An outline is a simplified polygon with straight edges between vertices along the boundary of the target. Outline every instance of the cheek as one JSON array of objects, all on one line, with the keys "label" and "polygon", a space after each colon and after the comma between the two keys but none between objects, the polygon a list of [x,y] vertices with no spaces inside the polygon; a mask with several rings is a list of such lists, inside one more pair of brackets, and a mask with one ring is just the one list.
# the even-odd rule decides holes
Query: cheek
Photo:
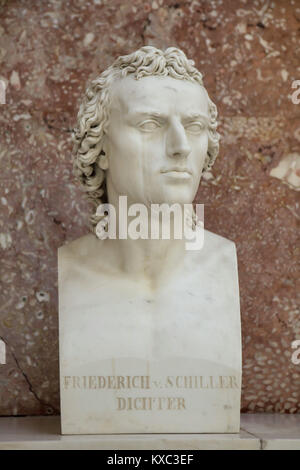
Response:
[{"label": "cheek", "polygon": [[109,164],[112,169],[117,165],[122,166],[126,173],[126,169],[136,166],[137,158],[140,151],[140,147],[133,133],[129,130],[120,126],[117,133],[115,131],[109,140],[108,152],[109,154]]},{"label": "cheek", "polygon": [[109,169],[114,185],[124,192],[129,193],[138,186],[141,179],[143,159],[143,147],[140,142],[132,132],[120,132],[117,138],[112,139],[108,150],[109,154]]},{"label": "cheek", "polygon": [[205,133],[198,139],[192,143],[193,154],[194,160],[194,164],[199,168],[203,166],[207,154],[208,146],[208,137],[207,133]]},{"label": "cheek", "polygon": [[201,139],[199,141],[199,150],[202,151],[200,152],[205,154],[207,153],[208,145],[208,134],[206,131],[201,137]]}]

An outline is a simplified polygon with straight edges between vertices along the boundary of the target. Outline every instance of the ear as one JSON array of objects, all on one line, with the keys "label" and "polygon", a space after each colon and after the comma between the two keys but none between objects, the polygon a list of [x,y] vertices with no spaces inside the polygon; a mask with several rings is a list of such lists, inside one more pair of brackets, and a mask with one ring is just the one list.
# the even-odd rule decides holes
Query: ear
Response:
[{"label": "ear", "polygon": [[208,170],[210,165],[211,157],[209,153],[207,152],[204,162],[202,173]]},{"label": "ear", "polygon": [[98,166],[103,170],[107,170],[109,166],[108,158],[106,154],[104,153],[103,153],[99,156],[98,161]]},{"label": "ear", "polygon": [[109,166],[109,161],[107,147],[107,140],[105,136],[104,135],[103,140],[102,150],[98,159],[98,166],[103,170],[107,170]]}]

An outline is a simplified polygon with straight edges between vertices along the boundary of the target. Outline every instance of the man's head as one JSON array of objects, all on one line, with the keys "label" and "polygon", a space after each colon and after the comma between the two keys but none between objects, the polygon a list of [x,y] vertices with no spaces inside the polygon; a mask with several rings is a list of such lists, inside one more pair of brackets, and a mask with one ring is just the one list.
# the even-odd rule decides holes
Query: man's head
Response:
[{"label": "man's head", "polygon": [[[130,203],[191,203],[196,193],[202,171],[211,167],[218,153],[217,112],[216,107],[210,100],[202,82],[202,75],[186,57],[183,52],[175,48],[169,48],[164,52],[152,47],[144,47],[129,55],[120,57],[91,84],[87,91],[78,115],[78,128],[75,133],[75,154],[74,169],[90,199],[94,202],[95,206],[107,202],[107,193],[116,195],[127,195]],[[90,219],[94,225],[99,221],[94,214]]]}]

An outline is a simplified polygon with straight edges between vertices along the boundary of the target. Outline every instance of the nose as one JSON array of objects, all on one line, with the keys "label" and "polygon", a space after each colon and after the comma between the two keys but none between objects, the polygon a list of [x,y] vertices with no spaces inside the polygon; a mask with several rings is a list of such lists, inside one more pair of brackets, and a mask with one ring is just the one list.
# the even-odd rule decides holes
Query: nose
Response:
[{"label": "nose", "polygon": [[167,136],[167,155],[170,157],[187,157],[191,151],[191,150],[186,134],[185,130],[183,126],[180,122],[170,123]]}]

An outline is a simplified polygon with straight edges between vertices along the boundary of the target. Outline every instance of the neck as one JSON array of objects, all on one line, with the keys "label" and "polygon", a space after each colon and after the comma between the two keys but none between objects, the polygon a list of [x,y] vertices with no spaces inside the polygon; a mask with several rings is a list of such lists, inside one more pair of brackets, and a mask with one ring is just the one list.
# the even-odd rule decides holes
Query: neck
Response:
[{"label": "neck", "polygon": [[182,263],[185,248],[182,240],[134,240],[129,239],[125,240],[118,240],[118,247],[121,258],[122,268],[126,272],[137,278],[143,278],[148,280],[155,284],[162,282],[170,276]]},{"label": "neck", "polygon": [[[116,247],[119,257],[121,269],[135,278],[143,279],[150,282],[151,286],[155,286],[162,283],[169,278],[172,273],[177,271],[183,262],[185,251],[185,238],[174,239],[174,219],[171,218],[170,235],[167,239],[161,239],[162,229],[162,219],[157,220],[159,236],[159,239],[151,239],[151,212],[150,207],[143,206],[143,212],[138,211],[131,215],[129,211],[132,203],[128,198],[125,205],[119,205],[119,195],[110,190],[108,193],[110,204],[115,208],[116,218],[116,240],[113,241]],[[143,232],[142,225],[144,228],[144,239],[141,238],[133,239],[131,230],[134,226],[134,232]],[[126,230],[126,235],[129,231],[129,236],[123,237],[125,231],[120,230],[120,218],[125,222]],[[136,223],[131,224],[135,219]]]}]

